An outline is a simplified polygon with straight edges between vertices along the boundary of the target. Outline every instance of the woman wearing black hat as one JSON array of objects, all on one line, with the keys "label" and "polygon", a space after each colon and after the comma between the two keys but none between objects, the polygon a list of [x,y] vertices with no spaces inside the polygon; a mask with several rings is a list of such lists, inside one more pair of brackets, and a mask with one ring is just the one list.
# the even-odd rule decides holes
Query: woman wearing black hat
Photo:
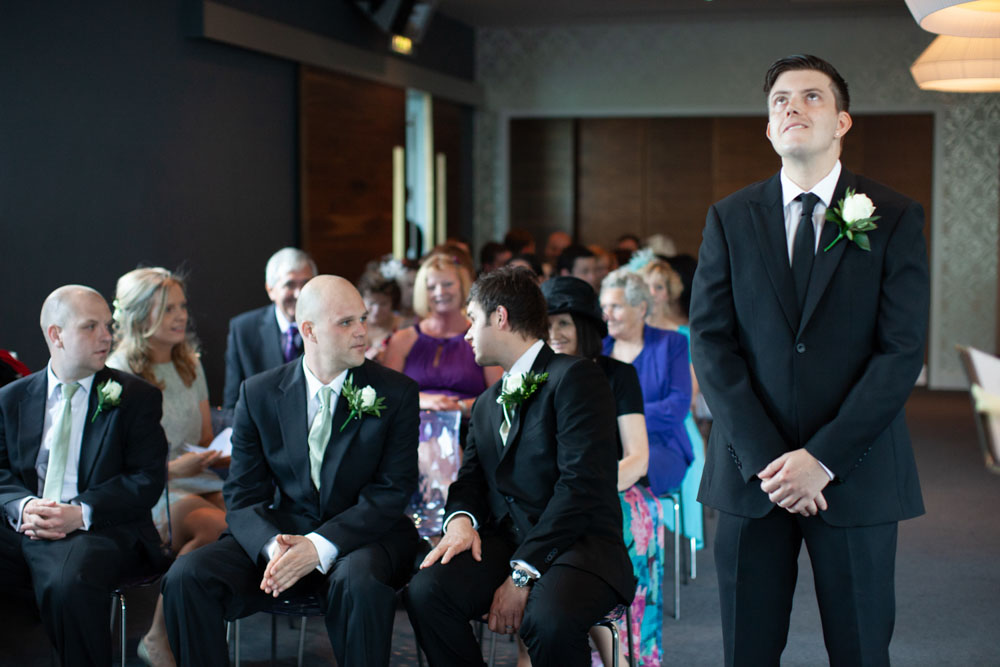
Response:
[{"label": "woman wearing black hat", "polygon": [[[619,443],[618,487],[623,516],[623,532],[638,583],[632,610],[633,627],[640,630],[632,637],[639,659],[632,664],[660,664],[662,656],[662,589],[663,555],[662,508],[659,501],[644,484],[638,483],[646,474],[649,452],[642,393],[637,374],[633,366],[601,354],[602,340],[607,333],[597,296],[589,284],[577,278],[562,275],[544,282],[541,287],[548,303],[549,323],[549,344],[555,352],[590,358],[602,368],[611,384],[616,400]],[[601,629],[602,636],[594,638],[602,648],[602,657],[610,648],[610,634]]]}]

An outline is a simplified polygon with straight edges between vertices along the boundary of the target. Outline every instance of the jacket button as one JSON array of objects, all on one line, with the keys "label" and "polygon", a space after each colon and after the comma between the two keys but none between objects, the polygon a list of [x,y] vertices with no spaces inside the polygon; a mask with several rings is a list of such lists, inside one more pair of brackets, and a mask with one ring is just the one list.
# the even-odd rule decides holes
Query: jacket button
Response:
[{"label": "jacket button", "polygon": [[514,498],[513,497],[508,495],[504,497],[507,502],[510,503],[514,502]]},{"label": "jacket button", "polygon": [[798,343],[795,348],[798,353],[803,353],[806,351],[806,347],[804,343]]}]

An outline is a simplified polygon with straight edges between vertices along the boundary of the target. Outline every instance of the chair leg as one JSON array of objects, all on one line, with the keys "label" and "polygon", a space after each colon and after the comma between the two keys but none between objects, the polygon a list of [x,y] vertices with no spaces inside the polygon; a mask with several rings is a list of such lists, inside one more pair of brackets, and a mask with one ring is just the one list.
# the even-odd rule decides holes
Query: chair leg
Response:
[{"label": "chair leg", "polygon": [[240,619],[235,619],[235,629],[234,633],[235,637],[235,642],[234,657],[235,667],[240,667],[241,663],[240,639],[241,621]]},{"label": "chair leg", "polygon": [[631,605],[627,605],[625,611],[628,654],[629,667],[637,667],[638,663],[635,656],[635,651],[632,633],[632,626]]},{"label": "chair leg", "polygon": [[674,511],[674,619],[680,619],[680,588],[681,566],[680,560],[681,554],[680,546],[681,536],[681,515],[680,496],[679,493],[672,498]]},{"label": "chair leg", "polygon": [[496,643],[497,637],[497,633],[491,633],[491,639],[490,652],[488,664],[489,667],[494,667],[495,663]]},{"label": "chair leg", "polygon": [[692,537],[693,538],[689,538],[690,564],[690,580],[694,581],[697,577],[697,562],[696,558],[697,548],[697,543],[696,539]]},{"label": "chair leg", "polygon": [[299,641],[297,659],[297,663],[298,667],[303,667],[304,646],[306,631],[307,616],[302,616],[300,623]]},{"label": "chair leg", "polygon": [[127,617],[126,598],[123,591],[119,596],[120,597],[121,625],[120,641],[121,647],[121,666],[125,667],[126,659],[126,639]]},{"label": "chair leg", "polygon": [[276,630],[277,618],[275,614],[271,614],[271,667],[276,667]]}]

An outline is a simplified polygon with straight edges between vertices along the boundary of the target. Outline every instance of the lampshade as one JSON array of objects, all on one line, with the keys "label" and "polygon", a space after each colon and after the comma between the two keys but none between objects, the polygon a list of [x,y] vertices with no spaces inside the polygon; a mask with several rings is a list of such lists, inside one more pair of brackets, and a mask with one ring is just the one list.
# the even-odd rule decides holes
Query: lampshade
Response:
[{"label": "lampshade", "polygon": [[920,89],[955,92],[1000,92],[1000,38],[972,38],[943,35],[936,38],[917,59],[909,69]]},{"label": "lampshade", "polygon": [[925,30],[939,34],[966,37],[1000,37],[1000,0],[977,0],[969,2],[942,0],[906,0],[907,5],[918,24]]}]

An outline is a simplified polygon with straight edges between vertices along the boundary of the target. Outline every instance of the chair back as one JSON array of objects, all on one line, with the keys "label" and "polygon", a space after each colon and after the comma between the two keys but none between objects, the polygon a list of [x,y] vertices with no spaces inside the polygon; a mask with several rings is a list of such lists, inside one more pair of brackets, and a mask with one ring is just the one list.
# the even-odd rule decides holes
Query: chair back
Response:
[{"label": "chair back", "polygon": [[421,537],[427,538],[441,533],[449,485],[456,479],[461,463],[461,449],[459,439],[461,416],[460,411],[421,411],[420,416],[418,459],[419,473],[418,488],[411,499],[406,512],[413,521]]}]

